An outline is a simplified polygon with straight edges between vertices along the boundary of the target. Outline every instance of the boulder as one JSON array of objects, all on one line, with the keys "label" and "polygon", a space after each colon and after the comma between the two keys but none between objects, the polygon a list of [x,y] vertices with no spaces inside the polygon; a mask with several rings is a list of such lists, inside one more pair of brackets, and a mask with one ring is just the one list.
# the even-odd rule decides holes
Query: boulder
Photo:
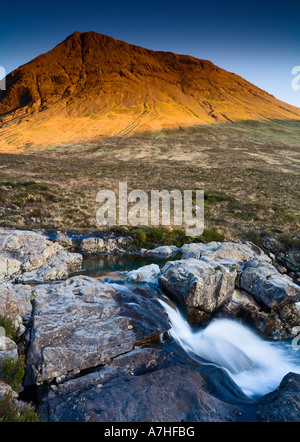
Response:
[{"label": "boulder", "polygon": [[186,259],[177,261],[170,261],[163,267],[159,281],[160,286],[176,300],[187,307],[190,322],[197,323],[203,317],[203,313],[211,314],[223,305],[234,290],[237,273],[237,266],[235,260],[209,260]]},{"label": "boulder", "polygon": [[292,282],[291,279],[279,273],[274,266],[268,263],[257,260],[251,260],[245,264],[245,265],[239,279],[239,287],[253,295],[258,302],[263,304],[269,308],[277,307],[283,303],[300,301],[300,286]]},{"label": "boulder", "polygon": [[241,263],[246,262],[252,259],[258,259],[265,262],[271,262],[271,259],[257,246],[250,242],[233,243],[233,242],[211,242],[206,244],[198,243],[187,244],[181,247],[181,251],[182,255],[182,259],[188,259],[192,258],[196,259],[200,259],[205,256],[214,259],[221,259],[228,258],[235,259],[236,261]]},{"label": "boulder", "polygon": [[81,255],[77,254],[73,254],[65,251],[62,246],[49,240],[47,237],[40,233],[34,231],[30,231],[0,228],[0,279],[9,279],[13,277],[17,280],[23,281],[27,281],[31,279],[48,280],[59,279],[60,276],[65,278],[71,273],[81,269],[82,259]]},{"label": "boulder", "polygon": [[82,265],[82,255],[77,253],[72,253],[65,251],[60,251],[48,259],[46,264],[39,269],[24,273],[16,277],[17,281],[22,283],[32,281],[49,281],[62,280],[68,278],[69,275],[76,272],[80,270]]},{"label": "boulder", "polygon": [[[181,258],[184,259],[200,259],[202,253],[206,250],[207,246],[206,244],[200,243],[192,243],[190,244],[186,244],[181,247]],[[213,244],[217,247],[218,243],[214,242]]]},{"label": "boulder", "polygon": [[145,282],[154,284],[158,284],[158,280],[160,273],[160,269],[158,265],[154,264],[149,264],[151,265],[144,266],[136,270],[131,271],[127,273],[127,280],[134,283],[137,282]]},{"label": "boulder", "polygon": [[88,254],[109,253],[118,253],[124,250],[124,248],[133,240],[129,237],[117,236],[113,235],[94,236],[86,237],[81,239],[78,246],[78,250],[82,253]]},{"label": "boulder", "polygon": [[161,246],[156,248],[152,250],[148,250],[147,249],[146,254],[156,257],[162,258],[166,258],[173,257],[180,253],[181,249],[175,246],[171,245],[172,246]]},{"label": "boulder", "polygon": [[263,397],[258,402],[256,412],[258,420],[265,422],[299,422],[300,414],[300,374],[288,373],[283,379],[279,387],[273,392]]},{"label": "boulder", "polygon": [[126,285],[106,283],[100,280],[82,276],[78,276],[59,284],[52,285],[48,284],[39,285],[34,288],[35,300],[31,343],[28,354],[26,384],[38,384],[55,379],[60,382],[67,377],[106,363],[116,356],[131,350],[137,342],[141,342],[156,338],[170,327],[164,310],[157,298],[156,292],[148,286],[129,289]]},{"label": "boulder", "polygon": [[259,303],[255,300],[253,296],[246,292],[236,289],[216,316],[219,317],[237,318],[241,319],[247,323],[262,334],[263,336],[277,340],[289,339],[295,336],[295,328],[300,322],[300,307],[293,303],[281,305],[278,309],[270,311],[265,311]]}]

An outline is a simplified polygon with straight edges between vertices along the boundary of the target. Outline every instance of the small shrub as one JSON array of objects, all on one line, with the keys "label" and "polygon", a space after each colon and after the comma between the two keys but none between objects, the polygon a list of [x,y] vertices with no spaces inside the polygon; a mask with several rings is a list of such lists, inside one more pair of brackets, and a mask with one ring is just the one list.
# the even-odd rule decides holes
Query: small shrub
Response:
[{"label": "small shrub", "polygon": [[25,374],[25,358],[22,354],[16,362],[13,358],[3,358],[1,366],[1,376],[2,380],[11,386],[14,391],[19,391],[20,386],[23,378]]},{"label": "small shrub", "polygon": [[4,316],[0,316],[0,326],[4,328],[5,330],[5,335],[9,338],[16,342],[17,341],[16,330],[16,329],[11,319],[8,318]]},{"label": "small shrub", "polygon": [[38,416],[32,406],[27,404],[18,403],[12,398],[11,394],[6,394],[2,400],[0,400],[0,422],[39,422]]},{"label": "small shrub", "polygon": [[224,241],[225,237],[225,235],[216,228],[210,228],[212,229],[207,228],[205,229],[204,229],[203,233],[198,239],[198,241],[205,243],[208,243],[213,241],[220,242]]}]

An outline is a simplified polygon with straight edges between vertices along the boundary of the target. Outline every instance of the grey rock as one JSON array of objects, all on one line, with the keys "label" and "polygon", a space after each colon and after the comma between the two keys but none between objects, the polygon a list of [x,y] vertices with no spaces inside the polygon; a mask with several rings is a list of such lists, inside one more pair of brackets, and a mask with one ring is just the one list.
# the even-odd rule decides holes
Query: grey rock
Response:
[{"label": "grey rock", "polygon": [[55,379],[60,382],[70,375],[78,373],[83,370],[104,364],[122,353],[130,351],[137,342],[157,337],[169,328],[166,313],[157,299],[156,292],[148,287],[130,289],[124,285],[112,284],[79,275],[62,283],[53,285],[45,284],[35,287],[34,315],[32,333],[32,339],[27,359],[28,375],[26,379],[27,384],[39,384],[43,382]]},{"label": "grey rock", "polygon": [[151,265],[144,266],[136,270],[135,270],[128,272],[126,278],[131,282],[145,282],[154,284],[158,284],[158,280],[160,273],[160,269],[158,265],[154,264],[149,264]]},{"label": "grey rock", "polygon": [[[181,247],[181,258],[184,259],[200,259],[202,253],[206,250],[207,246],[206,244],[200,243],[192,243],[190,244],[186,244]],[[219,243],[214,242],[213,244],[216,248]]]},{"label": "grey rock", "polygon": [[75,272],[80,270],[82,265],[82,255],[77,253],[72,253],[65,251],[60,251],[52,256],[47,260],[47,263],[40,268],[36,270],[30,272],[26,272],[22,274],[17,276],[18,282],[41,281],[49,281],[62,280],[68,278],[69,275]]},{"label": "grey rock", "polygon": [[257,301],[270,308],[277,307],[283,303],[300,301],[300,287],[294,283],[287,277],[279,273],[274,266],[268,263],[262,262],[258,260],[250,260],[244,267],[239,279],[239,286],[246,291],[254,296]]},{"label": "grey rock", "polygon": [[94,237],[87,237],[82,239],[79,244],[78,249],[81,252],[86,254],[109,253],[115,253],[122,252],[127,245],[133,240],[129,237],[118,236],[110,235],[112,236]]},{"label": "grey rock", "polygon": [[227,261],[225,266],[222,260],[209,260],[185,259],[177,261],[170,261],[163,267],[159,282],[163,290],[165,290],[170,294],[178,301],[187,307],[190,321],[194,322],[193,318],[200,310],[210,314],[223,305],[234,290],[237,273],[237,267],[232,260],[229,267]]},{"label": "grey rock", "polygon": [[12,320],[15,327],[16,328],[20,327],[23,322],[28,322],[30,318],[32,309],[31,301],[33,293],[31,286],[25,285],[17,285],[10,282],[2,282],[0,285],[0,309],[1,315],[6,317]]},{"label": "grey rock", "polygon": [[200,259],[204,257],[209,257],[213,259],[220,259],[229,258],[234,259],[238,262],[246,262],[252,259],[258,259],[265,262],[271,262],[271,259],[257,246],[250,242],[235,243],[231,242],[211,242],[206,244],[198,243],[187,244],[181,247],[181,251],[182,255],[182,259],[188,259],[192,258],[196,259]]},{"label": "grey rock", "polygon": [[152,250],[148,250],[147,249],[146,254],[153,256],[164,258],[166,258],[173,257],[180,253],[181,249],[175,246],[171,245],[172,246],[161,246],[156,248]]},{"label": "grey rock", "polygon": [[[64,274],[67,276],[70,272],[80,270],[82,261],[81,255],[65,252],[62,246],[49,240],[46,236],[38,232],[12,229],[6,229],[0,228],[0,279],[7,279],[13,278],[25,281],[32,277],[35,279],[56,279],[56,273],[60,274],[60,269],[64,267]],[[30,273],[35,271],[37,273]]]}]

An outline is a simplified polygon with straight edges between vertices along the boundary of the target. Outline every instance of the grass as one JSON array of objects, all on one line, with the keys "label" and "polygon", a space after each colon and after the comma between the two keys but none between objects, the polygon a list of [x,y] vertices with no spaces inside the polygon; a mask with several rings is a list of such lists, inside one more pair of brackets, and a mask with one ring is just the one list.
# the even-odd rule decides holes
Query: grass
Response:
[{"label": "grass", "polygon": [[[164,131],[147,135],[111,139],[107,138],[85,146],[78,145],[68,148],[54,148],[37,152],[0,155],[0,226],[26,228],[37,228],[94,231],[105,230],[96,224],[96,212],[99,206],[96,202],[96,196],[99,190],[108,189],[118,192],[119,181],[128,182],[128,191],[139,189],[145,190],[149,195],[151,190],[176,189],[182,191],[188,189],[205,189],[205,232],[204,239],[215,236],[229,240],[246,240],[253,231],[259,238],[262,233],[270,236],[279,231],[285,239],[286,246],[298,235],[300,224],[299,216],[300,184],[297,157],[299,150],[299,122],[271,122],[265,123],[249,122],[242,125],[218,125],[182,131]],[[140,244],[147,244],[161,241],[156,234],[138,230],[135,234],[135,241]],[[172,234],[162,231],[161,243],[169,240],[177,244],[186,241],[179,230]]]},{"label": "grass", "polygon": [[128,247],[131,249],[144,248],[151,249],[160,246],[169,245],[173,245],[180,247],[185,244],[195,242],[201,242],[205,243],[213,241],[223,241],[225,237],[222,232],[215,228],[209,229],[205,229],[202,235],[198,237],[187,237],[184,229],[161,226],[153,227],[146,227],[142,226],[137,228],[119,227],[111,229],[115,232],[129,235],[133,238]]},{"label": "grass", "polygon": [[25,358],[22,354],[16,361],[14,358],[3,358],[1,365],[1,379],[6,383],[11,386],[14,391],[18,392],[23,378],[25,374]]}]

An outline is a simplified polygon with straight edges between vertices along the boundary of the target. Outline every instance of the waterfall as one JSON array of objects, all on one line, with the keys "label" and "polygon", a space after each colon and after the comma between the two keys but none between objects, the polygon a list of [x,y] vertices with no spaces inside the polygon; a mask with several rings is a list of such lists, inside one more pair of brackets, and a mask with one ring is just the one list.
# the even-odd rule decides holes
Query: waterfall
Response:
[{"label": "waterfall", "polygon": [[171,326],[169,333],[174,340],[186,353],[191,358],[201,364],[211,364],[221,367],[226,370],[238,386],[250,397],[257,397],[268,393],[276,389],[285,375],[290,372],[300,373],[300,352],[293,350],[291,343],[266,341],[257,335],[248,327],[235,320],[225,319],[214,319],[205,329],[196,329],[191,327],[181,313],[163,301],[160,301],[167,312]]}]

